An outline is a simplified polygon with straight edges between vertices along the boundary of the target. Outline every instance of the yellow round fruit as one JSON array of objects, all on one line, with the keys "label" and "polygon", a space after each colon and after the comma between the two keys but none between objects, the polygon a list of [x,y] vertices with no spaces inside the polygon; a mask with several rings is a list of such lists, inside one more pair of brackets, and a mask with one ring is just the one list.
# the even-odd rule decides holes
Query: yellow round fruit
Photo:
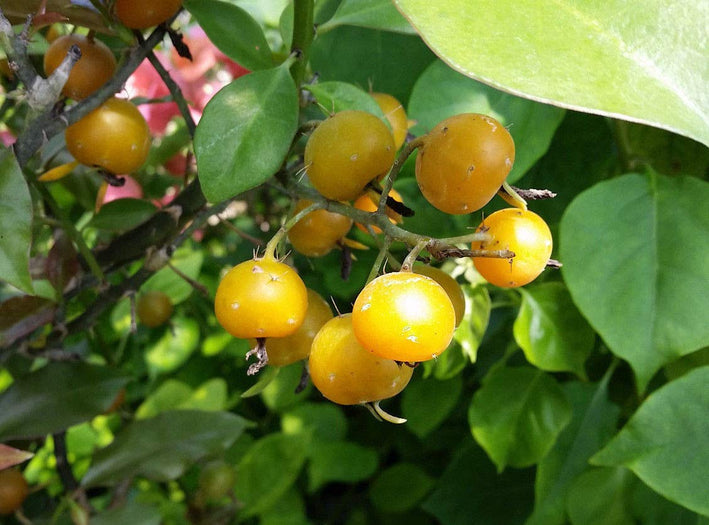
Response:
[{"label": "yellow round fruit", "polygon": [[395,146],[397,150],[403,145],[408,133],[408,119],[403,105],[393,96],[385,93],[375,93],[371,93],[371,95],[377,103],[391,125]]}]

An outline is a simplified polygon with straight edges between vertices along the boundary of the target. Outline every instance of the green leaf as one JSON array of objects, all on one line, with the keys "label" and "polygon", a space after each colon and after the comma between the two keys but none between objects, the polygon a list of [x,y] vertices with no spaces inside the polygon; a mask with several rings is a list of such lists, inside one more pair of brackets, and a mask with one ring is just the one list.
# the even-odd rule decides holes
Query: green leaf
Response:
[{"label": "green leaf", "polygon": [[371,483],[369,491],[370,500],[375,507],[384,512],[402,512],[414,508],[428,494],[435,484],[434,478],[430,476],[420,467],[414,464],[402,462],[396,464],[381,472],[375,480]]},{"label": "green leaf", "polygon": [[220,90],[209,102],[205,108],[195,134],[194,144],[201,185],[205,195],[211,201],[221,201],[235,196],[259,185],[276,173],[285,158],[296,132],[298,123],[298,97],[296,89],[287,67],[281,67],[255,72],[237,79]]},{"label": "green leaf", "polygon": [[470,441],[466,441],[462,447],[456,451],[446,469],[440,477],[435,490],[422,504],[423,509],[437,518],[442,525],[518,525],[528,515],[532,504],[533,470],[509,470],[500,474],[496,473],[494,467],[481,449]]},{"label": "green leaf", "polygon": [[652,490],[643,483],[637,480],[633,491],[631,503],[634,515],[642,525],[664,525],[668,524],[677,525],[707,525],[709,518],[699,516],[685,508],[669,501]]},{"label": "green leaf", "polygon": [[405,105],[418,76],[435,57],[418,36],[351,26],[341,26],[325,34],[319,34],[313,43],[311,50],[310,60],[313,71],[319,72],[321,81],[344,81],[358,86],[364,90],[389,93]]},{"label": "green leaf", "polygon": [[182,476],[189,467],[202,458],[221,453],[229,447],[251,423],[237,415],[226,412],[209,412],[194,410],[179,410],[160,413],[152,418],[133,421],[121,430],[110,445],[96,452],[93,459],[93,463],[81,482],[83,486],[110,485],[117,483],[126,478],[141,476],[152,480],[165,482]]},{"label": "green leaf", "polygon": [[0,396],[0,439],[5,440],[12,438],[32,438],[64,430],[71,426],[91,419],[107,410],[122,387],[130,380],[116,371],[102,366],[92,365],[82,362],[51,362],[41,369],[17,378]]},{"label": "green leaf", "polygon": [[567,506],[572,525],[595,525],[601,523],[605,525],[632,525],[636,523],[629,511],[629,496],[631,485],[634,479],[632,475],[626,468],[597,468],[586,471],[576,478],[569,489]]},{"label": "green leaf", "polygon": [[244,507],[239,516],[244,518],[260,513],[266,510],[288,491],[295,481],[306,459],[306,444],[301,436],[272,433],[254,443],[238,464],[235,490],[237,497]]},{"label": "green leaf", "polygon": [[328,482],[336,482],[355,483],[368,479],[376,472],[378,465],[378,457],[375,451],[370,448],[364,447],[356,443],[345,441],[329,441],[318,443],[308,451],[310,461],[308,469],[309,480],[308,489],[312,494]]},{"label": "green leaf", "polygon": [[550,282],[527,288],[521,288],[522,302],[518,315],[513,326],[515,340],[524,352],[527,359],[530,363],[543,370],[552,372],[567,371],[573,372],[581,378],[586,378],[584,363],[594,347],[595,333],[575,307],[565,286],[557,282]]},{"label": "green leaf", "polygon": [[29,294],[34,294],[29,268],[30,250],[32,238],[32,205],[29,190],[14,156],[9,149],[0,146],[0,193],[3,197],[0,201],[0,275],[2,279],[20,290]]},{"label": "green leaf", "polygon": [[259,525],[311,525],[311,522],[307,519],[305,503],[299,492],[295,488],[291,488],[271,506],[259,516],[260,520]]},{"label": "green leaf", "polygon": [[504,91],[564,107],[651,124],[686,135],[709,145],[709,122],[706,80],[709,76],[709,63],[704,58],[697,43],[706,41],[706,21],[709,17],[709,4],[702,2],[676,4],[658,0],[649,0],[631,10],[620,0],[599,3],[564,0],[543,3],[500,0],[493,3],[481,0],[445,0],[433,3],[426,0],[394,0],[397,6],[422,36],[433,51],[454,69]]},{"label": "green leaf", "polygon": [[709,449],[706,445],[706,437],[709,433],[709,420],[706,416],[709,405],[709,366],[694,370],[654,392],[648,397],[623,428],[603,449],[591,458],[591,464],[607,466],[626,466],[650,487],[665,497],[701,514],[709,515],[709,485],[706,481],[709,470]]},{"label": "green leaf", "polygon": [[435,61],[421,75],[415,85],[409,103],[408,116],[418,123],[411,132],[418,135],[428,132],[441,121],[456,114],[469,112],[490,115],[507,127],[515,142],[515,160],[512,170],[508,176],[508,182],[514,182],[523,176],[529,169],[548,149],[555,132],[563,119],[565,111],[555,107],[520,98],[511,94],[504,93],[463,75],[453,70],[440,61]]},{"label": "green leaf", "polygon": [[344,110],[358,110],[367,112],[373,114],[381,119],[389,125],[381,109],[371,96],[363,90],[351,84],[343,82],[329,81],[303,87],[312,93],[323,110],[329,114],[338,112]]},{"label": "green leaf", "polygon": [[709,255],[709,214],[705,213],[709,195],[709,183],[689,177],[667,177],[655,174],[641,175],[631,174],[597,184],[574,199],[562,218],[560,233],[562,271],[573,300],[614,354],[627,360],[635,372],[639,391],[643,390],[656,371],[665,364],[705,346],[709,341],[709,325],[705,316],[709,308],[709,297],[700,283],[709,282],[709,266],[705,263]]},{"label": "green leaf", "polygon": [[420,438],[424,438],[444,422],[456,405],[463,388],[463,384],[461,375],[457,375],[443,382],[433,378],[415,380],[410,383],[402,393],[402,415],[407,421],[407,427]]},{"label": "green leaf", "polygon": [[571,419],[571,407],[563,392],[552,377],[539,370],[525,367],[515,368],[499,367],[488,373],[481,388],[475,393],[469,408],[468,417],[472,433],[475,439],[485,450],[500,472],[508,465],[515,467],[530,466],[540,461],[552,447],[557,437]]},{"label": "green leaf", "polygon": [[308,391],[313,387],[309,384],[304,391],[297,393],[295,392],[301,381],[304,363],[298,362],[282,367],[276,377],[265,387],[261,393],[261,397],[266,406],[272,411],[277,412],[288,409],[301,402],[306,398]]},{"label": "green leaf", "polygon": [[461,346],[470,363],[476,362],[477,358],[477,352],[488,325],[491,311],[491,300],[487,286],[473,286],[465,284],[461,286],[465,297],[465,313],[462,321],[454,333],[454,338]]},{"label": "green leaf", "polygon": [[396,9],[390,0],[344,0],[340,5],[330,20],[318,28],[319,32],[323,33],[338,25],[351,25],[411,34],[416,33],[408,22]]},{"label": "green leaf", "polygon": [[198,348],[200,340],[200,332],[198,322],[192,318],[180,317],[172,317],[171,326],[155,344],[145,352],[145,359],[150,375],[154,377],[160,374],[170,372],[180,367],[192,354]]},{"label": "green leaf", "polygon": [[570,485],[576,477],[588,467],[588,459],[606,443],[616,431],[616,426],[620,410],[608,400],[608,383],[615,367],[611,367],[598,385],[575,382],[566,383],[563,387],[564,392],[572,407],[572,418],[569,424],[562,432],[549,452],[537,466],[535,486],[535,506],[532,514],[527,521],[526,525],[564,525],[566,521],[565,504]]},{"label": "green leaf", "polygon": [[243,9],[232,3],[218,0],[184,0],[183,5],[195,18],[213,43],[230,58],[246,68],[252,70],[261,70],[274,66],[270,48],[260,25]]},{"label": "green leaf", "polygon": [[185,383],[174,379],[167,379],[156,391],[149,395],[137,409],[135,415],[136,419],[145,419],[166,411],[181,409],[212,411],[224,409],[227,399],[227,385],[223,378],[213,378],[200,385],[197,389],[193,389]]},{"label": "green leaf", "polygon": [[157,208],[154,204],[146,200],[130,198],[121,198],[102,205],[99,211],[89,222],[87,226],[112,232],[120,232],[129,230],[139,225],[144,222],[156,212]]},{"label": "green leaf", "polygon": [[334,404],[304,402],[281,414],[281,427],[284,434],[308,436],[318,441],[333,441],[344,440],[347,433],[347,420],[341,408]]},{"label": "green leaf", "polygon": [[[161,269],[151,276],[141,287],[141,292],[153,290],[160,291],[169,296],[174,305],[181,303],[189,297],[194,289],[186,280],[179,275],[170,267],[166,266]],[[173,255],[170,260],[171,265],[191,279],[198,280],[204,257],[204,252],[187,245],[182,245]]]},{"label": "green leaf", "polygon": [[119,525],[131,523],[131,525],[160,525],[161,521],[161,516],[159,510],[154,506],[134,500],[129,500],[122,506],[108,509],[91,516],[91,525]]}]

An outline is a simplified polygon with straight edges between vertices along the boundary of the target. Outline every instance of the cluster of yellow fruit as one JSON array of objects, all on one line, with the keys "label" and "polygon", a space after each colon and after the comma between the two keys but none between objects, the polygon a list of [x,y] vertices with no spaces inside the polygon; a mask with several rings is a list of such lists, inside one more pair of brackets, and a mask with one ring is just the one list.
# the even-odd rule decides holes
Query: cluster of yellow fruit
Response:
[{"label": "cluster of yellow fruit", "polygon": [[[454,279],[435,267],[404,264],[401,271],[383,274],[366,284],[355,300],[352,312],[333,317],[327,302],[306,287],[293,268],[275,258],[272,246],[263,257],[239,264],[230,270],[220,283],[215,300],[215,311],[220,324],[235,337],[257,339],[256,353],[263,362],[282,365],[307,357],[311,381],[325,397],[339,404],[377,403],[402,391],[409,382],[414,364],[436,358],[447,349],[465,310],[465,301],[460,287]],[[415,175],[423,196],[435,207],[450,214],[470,213],[485,206],[500,189],[514,162],[514,141],[504,126],[489,116],[467,113],[446,119],[420,139]],[[398,120],[389,120],[394,133],[378,118],[366,112],[350,110],[336,113],[319,124],[309,137],[304,151],[305,170],[313,187],[328,200],[360,202],[359,209],[376,211],[378,195],[371,196],[371,184],[385,176],[393,165],[397,149],[404,143],[407,123],[404,110],[397,102]],[[473,261],[486,280],[503,287],[517,287],[532,281],[541,273],[551,256],[552,240],[548,227],[540,217],[524,208],[508,208],[489,215],[477,229],[485,238],[470,247],[482,255]],[[310,257],[322,256],[338,245],[352,226],[351,218],[321,209],[307,213],[287,232],[294,249]],[[513,252],[515,257],[505,258],[481,256],[491,251]],[[303,211],[310,203],[302,200],[296,204],[296,213]],[[402,219],[392,211],[389,219],[396,223]],[[393,112],[390,107],[383,112],[389,119]],[[255,373],[262,365],[253,365],[249,373]]]}]

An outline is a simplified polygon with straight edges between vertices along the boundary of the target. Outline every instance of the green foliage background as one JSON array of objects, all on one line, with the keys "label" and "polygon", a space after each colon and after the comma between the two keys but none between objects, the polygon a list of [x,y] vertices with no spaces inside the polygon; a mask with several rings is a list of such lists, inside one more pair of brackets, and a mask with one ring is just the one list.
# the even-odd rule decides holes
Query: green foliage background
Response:
[{"label": "green foliage background", "polygon": [[[66,361],[41,351],[49,320],[75,319],[102,297],[98,285],[64,298],[55,278],[30,272],[30,263],[60,242],[33,217],[45,195],[33,181],[47,161],[63,157],[61,140],[52,140],[22,169],[8,148],[0,153],[0,289],[0,440],[35,453],[23,470],[32,484],[41,487],[24,506],[33,523],[69,523],[74,502],[59,477],[55,457],[57,438],[66,446],[73,474],[97,511],[91,524],[154,523],[367,524],[709,524],[709,390],[709,264],[709,183],[709,135],[707,3],[637,2],[576,2],[320,0],[314,6],[315,37],[306,57],[317,81],[302,87],[318,103],[299,109],[300,92],[289,72],[293,22],[303,1],[188,0],[184,7],[223,53],[254,71],[228,85],[209,102],[197,128],[193,144],[200,185],[211,204],[235,198],[249,210],[229,220],[241,234],[218,223],[204,228],[200,242],[187,238],[172,257],[172,265],[206,288],[203,295],[167,267],[155,273],[140,289],[166,291],[177,307],[168,327],[131,331],[130,300],[119,297],[83,331],[70,334],[56,351],[79,358]],[[434,362],[422,364],[400,397],[383,402],[387,410],[409,419],[403,426],[378,422],[363,408],[331,405],[311,385],[296,395],[302,364],[264,370],[258,379],[246,376],[248,341],[234,340],[216,324],[211,303],[221,272],[253,255],[248,235],[268,241],[289,209],[290,198],[277,190],[300,123],[335,110],[357,108],[379,113],[369,89],[398,96],[420,136],[444,118],[464,111],[490,114],[510,128],[518,153],[509,181],[520,187],[551,189],[558,197],[529,205],[548,222],[555,236],[554,258],[564,264],[521,290],[501,290],[483,282],[468,259],[449,260],[443,266],[462,283],[468,310],[450,348]],[[75,226],[74,246],[95,249],[154,215],[152,205],[118,201],[94,215],[95,178],[80,171],[45,190]],[[296,253],[290,256],[306,283],[347,312],[370,272],[378,249],[369,237],[356,231],[351,235],[371,249],[357,253],[350,279],[341,279],[339,252],[312,261]],[[409,160],[394,184],[416,216],[404,220],[403,227],[418,234],[444,238],[470,232],[481,216],[448,216],[432,208],[418,192]],[[157,148],[139,175],[149,193],[163,190],[168,180],[159,165],[178,148],[193,146],[180,127]],[[199,506],[201,472],[213,461],[232,466],[236,477],[221,499]],[[139,273],[136,261],[106,277],[114,286]],[[7,127],[20,130],[28,113],[19,106],[5,115]],[[127,400],[118,413],[103,413],[124,385]],[[486,214],[505,204],[496,198],[483,210]],[[398,258],[407,252],[402,243],[391,247]]]}]

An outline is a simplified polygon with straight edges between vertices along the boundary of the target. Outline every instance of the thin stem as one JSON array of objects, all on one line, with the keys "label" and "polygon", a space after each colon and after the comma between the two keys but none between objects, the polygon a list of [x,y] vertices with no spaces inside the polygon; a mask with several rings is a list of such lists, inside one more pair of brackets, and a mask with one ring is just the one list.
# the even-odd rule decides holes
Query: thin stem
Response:
[{"label": "thin stem", "polygon": [[525,211],[527,210],[527,203],[511,185],[505,180],[502,185],[502,188],[497,192],[499,196],[503,198],[510,205]]},{"label": "thin stem", "polygon": [[84,492],[79,490],[79,484],[74,476],[68,460],[65,436],[67,432],[64,431],[53,434],[54,454],[56,461],[56,468],[63,485],[67,493],[76,492],[79,503],[83,508],[90,512],[91,506]]},{"label": "thin stem", "polygon": [[428,245],[430,241],[426,240],[420,240],[415,246],[409,253],[404,260],[401,266],[400,271],[405,272],[411,272],[414,264],[418,256]]},{"label": "thin stem", "polygon": [[67,216],[43,183],[35,183],[34,185],[40,193],[43,199],[51,209],[53,214],[58,218],[64,230],[73,242],[89,267],[92,274],[100,281],[104,281],[105,277],[103,272],[94,255],[86,243],[82,235],[78,232],[73,223]]},{"label": "thin stem", "polygon": [[382,265],[385,259],[389,253],[389,247],[392,241],[389,237],[385,237],[379,251],[377,256],[373,264],[369,274],[366,280],[367,284],[377,276]]},{"label": "thin stem", "polygon": [[153,67],[160,76],[163,82],[171,93],[173,101],[177,104],[179,110],[186,123],[189,134],[193,137],[196,129],[196,125],[191,114],[186,100],[179,85],[175,82],[154,53],[152,51],[146,56]]},{"label": "thin stem", "polygon": [[296,54],[297,59],[291,67],[291,74],[296,85],[299,89],[303,82],[308,62],[309,54],[311,45],[314,39],[314,0],[294,0],[294,7],[293,34],[291,52]]},{"label": "thin stem", "polygon": [[382,190],[378,206],[377,213],[386,215],[387,198],[393,187],[394,182],[406,160],[416,149],[422,146],[424,142],[422,137],[418,137],[404,146],[395,160],[389,172],[383,181]]}]

